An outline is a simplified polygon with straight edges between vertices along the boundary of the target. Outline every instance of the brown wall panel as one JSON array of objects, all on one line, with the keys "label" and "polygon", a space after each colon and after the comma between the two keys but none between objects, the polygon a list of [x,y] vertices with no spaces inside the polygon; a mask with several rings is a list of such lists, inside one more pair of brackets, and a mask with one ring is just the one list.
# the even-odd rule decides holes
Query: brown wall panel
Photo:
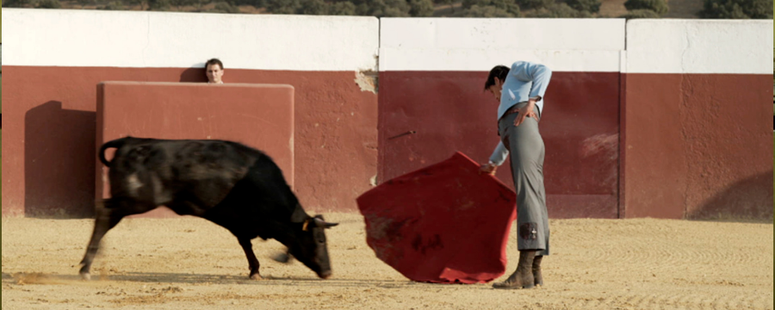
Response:
[{"label": "brown wall panel", "polygon": [[737,217],[773,218],[773,180],[772,176],[773,140],[771,125],[770,84],[771,76],[735,74],[626,74],[626,137],[624,174],[626,185],[624,204],[626,217],[694,218]]}]

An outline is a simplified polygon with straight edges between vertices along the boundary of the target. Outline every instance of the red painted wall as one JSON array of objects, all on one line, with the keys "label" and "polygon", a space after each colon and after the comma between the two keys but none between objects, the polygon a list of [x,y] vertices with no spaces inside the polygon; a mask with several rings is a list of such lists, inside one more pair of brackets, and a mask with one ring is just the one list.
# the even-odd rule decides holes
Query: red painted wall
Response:
[{"label": "red painted wall", "polygon": [[[555,72],[546,94],[546,106],[539,126],[546,145],[544,172],[550,216],[554,218],[587,217],[618,218],[619,164],[619,126],[620,88],[619,73]],[[380,72],[379,117],[379,179],[383,181],[446,159],[456,151],[460,151],[481,162],[486,162],[498,142],[496,118],[497,103],[490,94],[482,90],[488,72]],[[497,177],[514,188],[507,162],[498,170]],[[414,131],[414,134],[399,135]]]},{"label": "red painted wall", "polygon": [[769,91],[771,75],[718,74],[626,74],[626,125],[624,174],[625,178],[624,216],[629,218],[638,217],[683,218],[735,217],[773,218],[773,140],[770,117],[772,110]]},{"label": "red painted wall", "polygon": [[[547,147],[545,171],[550,217],[634,217],[699,218],[721,216],[772,218],[772,137],[769,98],[770,75],[724,74],[631,74],[556,72],[547,92],[547,106],[540,127]],[[311,72],[236,70],[227,68],[224,78],[226,82],[288,84],[295,88],[295,189],[307,209],[322,212],[333,210],[355,210],[355,198],[370,188],[369,180],[378,170],[381,181],[447,158],[459,149],[476,160],[485,161],[498,141],[495,119],[496,103],[481,88],[487,72],[380,72],[379,108],[376,94],[359,89],[353,72]],[[203,69],[157,68],[89,68],[4,66],[3,187],[3,215],[25,214],[31,216],[89,216],[94,204],[97,84],[103,81],[133,81],[204,82]],[[511,185],[508,169],[499,169],[498,178]],[[392,138],[409,130],[417,133]],[[379,166],[377,170],[377,142],[379,138]],[[379,133],[377,137],[377,113],[379,109]]]},{"label": "red painted wall", "polygon": [[[288,85],[264,84],[228,84],[218,85],[199,83],[106,82],[98,84],[97,127],[97,152],[104,142],[130,135],[136,137],[153,137],[159,139],[214,139],[235,141],[261,150],[271,157],[283,171],[286,181],[293,187],[294,166],[293,161],[293,123],[294,89]],[[108,168],[97,161],[96,170],[96,199],[109,198]],[[174,212],[164,207],[147,213],[142,216],[158,217],[175,216]],[[109,149],[107,154],[110,161],[114,149]]]},{"label": "red painted wall", "polygon": [[[3,66],[3,80],[4,120],[2,158],[3,164],[2,215],[55,216],[88,216],[93,208],[95,193],[95,166],[97,83],[108,81],[205,82],[204,71],[199,68],[31,67]],[[227,83],[289,84],[295,88],[295,189],[306,209],[320,212],[335,210],[356,210],[355,197],[370,188],[369,180],[376,172],[376,140],[377,94],[362,90],[355,82],[355,72],[319,72],[239,70],[226,68],[224,79]]]}]

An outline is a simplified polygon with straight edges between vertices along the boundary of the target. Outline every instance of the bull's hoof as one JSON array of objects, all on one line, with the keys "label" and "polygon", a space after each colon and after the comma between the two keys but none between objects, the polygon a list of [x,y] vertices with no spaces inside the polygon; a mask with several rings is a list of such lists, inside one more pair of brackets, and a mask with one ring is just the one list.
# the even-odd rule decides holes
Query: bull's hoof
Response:
[{"label": "bull's hoof", "polygon": [[87,281],[91,280],[91,277],[89,273],[80,273],[80,275],[82,279],[83,280]]},{"label": "bull's hoof", "polygon": [[248,277],[252,280],[260,280],[264,279],[259,275],[261,274],[256,273],[254,274],[252,274]]},{"label": "bull's hoof", "polygon": [[272,259],[278,262],[285,263],[289,263],[291,259],[290,255],[289,255],[285,253],[280,253],[272,257]]}]

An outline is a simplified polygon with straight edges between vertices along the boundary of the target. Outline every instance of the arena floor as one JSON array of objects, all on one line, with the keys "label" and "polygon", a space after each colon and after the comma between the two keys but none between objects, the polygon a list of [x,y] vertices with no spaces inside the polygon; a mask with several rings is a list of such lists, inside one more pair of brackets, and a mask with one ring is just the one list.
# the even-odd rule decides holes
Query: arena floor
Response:
[{"label": "arena floor", "polygon": [[[322,281],[300,263],[282,264],[269,259],[285,248],[275,241],[254,240],[254,248],[259,259],[264,280],[252,281],[247,278],[247,261],[235,238],[223,228],[199,218],[152,219],[144,218],[124,220],[105,237],[101,253],[92,267],[92,281],[81,281],[77,273],[93,224],[93,220],[60,220],[17,218],[2,218],[2,309],[85,309],[89,308],[152,309],[534,309],[773,309],[773,224],[767,223],[713,222],[647,219],[610,220],[580,219],[550,221],[553,254],[543,260],[545,287],[527,290],[493,290],[490,284],[462,285],[429,284],[411,282],[376,258],[366,243],[362,216],[352,213],[326,213],[326,220],[342,223],[328,231],[329,249],[334,269],[332,278]],[[517,249],[512,230],[508,251],[510,259],[504,279],[516,266]]]}]

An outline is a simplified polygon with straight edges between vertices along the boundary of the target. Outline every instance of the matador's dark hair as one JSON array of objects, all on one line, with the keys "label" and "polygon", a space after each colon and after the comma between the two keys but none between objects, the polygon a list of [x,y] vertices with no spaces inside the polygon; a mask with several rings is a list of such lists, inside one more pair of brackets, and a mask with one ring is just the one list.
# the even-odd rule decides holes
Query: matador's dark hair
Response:
[{"label": "matador's dark hair", "polygon": [[495,85],[495,81],[494,78],[496,77],[503,82],[506,78],[511,68],[501,65],[499,65],[494,67],[490,70],[489,74],[484,86],[485,91],[489,89],[493,85]]}]

